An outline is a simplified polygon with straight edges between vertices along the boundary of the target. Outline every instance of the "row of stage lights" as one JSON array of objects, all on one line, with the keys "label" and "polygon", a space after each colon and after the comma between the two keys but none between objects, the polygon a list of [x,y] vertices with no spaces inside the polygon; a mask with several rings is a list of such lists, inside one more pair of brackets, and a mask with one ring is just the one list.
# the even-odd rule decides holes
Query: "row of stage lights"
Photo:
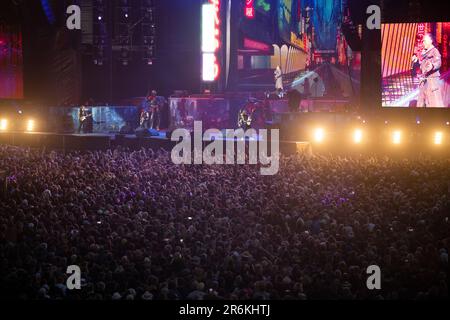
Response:
[{"label": "row of stage lights", "polygon": [[[34,132],[35,130],[36,125],[35,120],[31,119],[30,119],[26,121],[25,126],[25,131],[28,132]],[[9,130],[9,121],[6,119],[0,119],[0,132],[5,132]]]},{"label": "row of stage lights", "polygon": [[[361,129],[355,129],[352,134],[352,142],[356,145],[360,145],[367,141],[367,134]],[[313,141],[317,144],[321,144],[326,142],[327,138],[327,133],[325,129],[321,128],[316,128],[313,133]],[[404,134],[402,130],[392,130],[390,136],[390,140],[393,145],[401,145],[404,141]],[[444,132],[440,130],[434,132],[431,140],[432,144],[438,146],[443,145],[444,141]]]},{"label": "row of stage lights", "polygon": [[[366,141],[367,135],[363,130],[358,128],[353,131],[352,136],[352,140],[353,144],[357,145],[361,145]],[[316,144],[320,144],[324,143],[327,139],[327,133],[325,129],[319,127],[314,130],[313,135],[313,140]],[[391,143],[394,145],[401,145],[403,142],[403,137],[404,135],[402,130],[393,130],[390,135],[391,139]],[[440,130],[434,131],[432,142],[433,144],[438,146],[443,144],[444,140],[444,132]],[[25,130],[27,132],[33,132],[36,126],[35,122],[32,118],[26,121]],[[8,131],[9,127],[9,121],[6,119],[0,119],[0,132],[4,132]],[[448,122],[446,126],[450,125]]]}]

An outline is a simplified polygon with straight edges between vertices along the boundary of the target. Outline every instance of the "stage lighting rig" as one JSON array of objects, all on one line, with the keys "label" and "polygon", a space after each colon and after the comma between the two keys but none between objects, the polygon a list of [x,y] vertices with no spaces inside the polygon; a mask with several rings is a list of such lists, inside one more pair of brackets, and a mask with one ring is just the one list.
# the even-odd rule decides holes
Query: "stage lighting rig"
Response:
[{"label": "stage lighting rig", "polygon": [[142,18],[141,29],[142,38],[141,41],[141,45],[144,57],[143,58],[148,65],[152,65],[154,60],[155,54],[156,35],[157,31],[155,19],[155,11],[154,2],[151,0],[141,0],[141,14]]},{"label": "stage lighting rig", "polygon": [[107,5],[106,1],[102,0],[95,0],[93,4],[93,61],[95,65],[102,66],[107,58],[108,39],[107,12]]}]

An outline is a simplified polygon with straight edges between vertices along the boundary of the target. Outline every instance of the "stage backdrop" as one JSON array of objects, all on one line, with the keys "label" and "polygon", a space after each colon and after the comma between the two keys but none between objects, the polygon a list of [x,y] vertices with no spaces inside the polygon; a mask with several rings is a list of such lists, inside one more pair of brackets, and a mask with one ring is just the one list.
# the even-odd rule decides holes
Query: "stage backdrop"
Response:
[{"label": "stage backdrop", "polygon": [[8,26],[0,24],[0,99],[23,99],[23,63],[22,40],[22,34],[19,26]]},{"label": "stage backdrop", "polygon": [[[320,0],[278,0],[278,25],[281,38],[289,44],[291,41],[291,32],[297,34],[301,34],[301,16],[304,14],[307,7],[312,8],[312,12],[310,28],[314,26],[314,41],[316,49],[321,50],[335,50],[338,32],[343,16],[343,6],[344,0],[330,0],[326,1]],[[313,30],[304,30],[309,33]]]}]

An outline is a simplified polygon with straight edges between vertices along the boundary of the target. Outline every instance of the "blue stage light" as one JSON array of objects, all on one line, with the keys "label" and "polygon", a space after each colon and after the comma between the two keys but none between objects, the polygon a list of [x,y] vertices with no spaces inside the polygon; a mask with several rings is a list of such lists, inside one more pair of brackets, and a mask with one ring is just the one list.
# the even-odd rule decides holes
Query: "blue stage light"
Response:
[{"label": "blue stage light", "polygon": [[50,24],[54,24],[56,21],[55,15],[54,15],[52,7],[49,0],[41,0],[41,4],[44,12],[46,16],[48,21]]}]

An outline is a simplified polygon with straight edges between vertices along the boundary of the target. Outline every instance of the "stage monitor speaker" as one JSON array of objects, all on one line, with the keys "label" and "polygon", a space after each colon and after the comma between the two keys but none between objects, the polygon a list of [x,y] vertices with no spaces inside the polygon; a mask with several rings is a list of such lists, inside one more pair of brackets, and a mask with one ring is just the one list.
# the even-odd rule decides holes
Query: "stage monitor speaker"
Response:
[{"label": "stage monitor speaker", "polygon": [[157,130],[153,129],[148,129],[149,135],[151,136],[155,136],[153,137],[159,136],[159,132]]},{"label": "stage monitor speaker", "polygon": [[143,128],[139,128],[135,130],[135,134],[138,138],[142,138],[147,137],[149,136],[148,129]]},{"label": "stage monitor speaker", "polygon": [[159,136],[159,132],[157,130],[153,129],[151,129],[139,128],[135,130],[135,133],[138,138],[150,137],[155,136]]}]

